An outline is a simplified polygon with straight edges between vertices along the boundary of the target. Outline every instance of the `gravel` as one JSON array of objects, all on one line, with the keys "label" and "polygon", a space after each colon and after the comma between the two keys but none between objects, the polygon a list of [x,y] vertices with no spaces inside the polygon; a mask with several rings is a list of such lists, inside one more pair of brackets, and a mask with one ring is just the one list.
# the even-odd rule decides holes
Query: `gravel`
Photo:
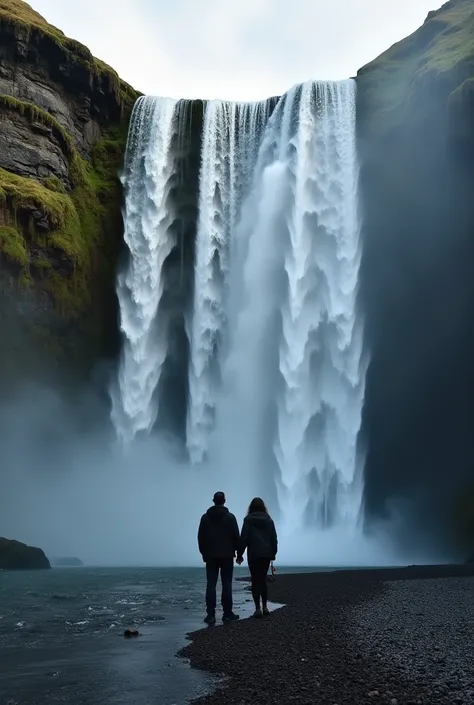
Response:
[{"label": "gravel", "polygon": [[220,688],[211,695],[195,700],[198,704],[255,705],[291,705],[350,705],[384,703],[392,705],[474,704],[473,628],[474,604],[471,598],[474,588],[474,566],[436,566],[374,571],[348,571],[328,574],[280,575],[269,587],[271,600],[287,605],[262,620],[248,619],[222,627],[205,629],[190,635],[193,641],[179,653],[191,661],[191,665],[226,677]]},{"label": "gravel", "polygon": [[382,594],[371,602],[357,606],[351,611],[351,637],[363,651],[365,658],[378,662],[393,673],[410,682],[416,689],[418,699],[424,702],[474,703],[474,577],[463,577],[386,583]]}]

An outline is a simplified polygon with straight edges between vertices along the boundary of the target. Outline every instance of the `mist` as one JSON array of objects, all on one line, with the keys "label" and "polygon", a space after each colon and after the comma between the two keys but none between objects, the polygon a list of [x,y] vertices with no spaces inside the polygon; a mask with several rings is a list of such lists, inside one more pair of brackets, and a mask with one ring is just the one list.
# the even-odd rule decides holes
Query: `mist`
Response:
[{"label": "mist", "polygon": [[[108,417],[108,409],[101,406],[92,390],[85,390],[72,402],[50,387],[27,385],[13,398],[3,401],[0,407],[0,442],[2,449],[2,470],[0,476],[0,535],[41,547],[49,557],[76,556],[87,565],[116,566],[203,566],[197,546],[197,529],[201,514],[211,505],[215,490],[225,491],[229,509],[235,513],[240,525],[259,480],[248,473],[231,473],[223,466],[202,465],[198,468],[187,463],[179,442],[163,435],[150,436],[125,447],[116,438]],[[280,545],[277,562],[281,566],[379,566],[431,561],[433,554],[413,549],[398,550],[393,539],[394,533],[390,521],[373,525],[369,534],[340,526],[337,530],[321,531],[314,529],[293,533],[284,529],[276,505],[269,502],[269,511],[276,519]]]}]

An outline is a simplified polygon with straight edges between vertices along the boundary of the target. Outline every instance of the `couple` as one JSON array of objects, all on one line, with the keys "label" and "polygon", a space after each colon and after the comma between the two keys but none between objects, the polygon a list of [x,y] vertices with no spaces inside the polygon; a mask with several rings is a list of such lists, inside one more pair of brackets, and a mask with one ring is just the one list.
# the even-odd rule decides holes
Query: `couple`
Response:
[{"label": "couple", "polygon": [[223,618],[224,622],[236,620],[240,617],[233,612],[232,585],[234,558],[237,554],[237,562],[239,566],[243,561],[243,555],[246,549],[252,584],[252,594],[255,605],[254,617],[258,618],[269,614],[267,606],[267,573],[271,562],[275,559],[278,547],[277,535],[274,523],[269,515],[262,499],[254,498],[250,504],[247,515],[244,520],[240,535],[236,517],[224,506],[226,500],[224,492],[215,492],[213,499],[214,506],[210,507],[201,519],[198,534],[199,550],[206,565],[207,582],[206,597],[207,616],[204,621],[208,624],[215,624],[216,588],[219,572],[221,573]]}]

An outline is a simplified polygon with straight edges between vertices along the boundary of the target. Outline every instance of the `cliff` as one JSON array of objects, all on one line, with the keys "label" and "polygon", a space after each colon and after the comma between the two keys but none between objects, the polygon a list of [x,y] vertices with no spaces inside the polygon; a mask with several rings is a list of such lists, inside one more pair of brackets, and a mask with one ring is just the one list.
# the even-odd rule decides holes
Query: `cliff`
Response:
[{"label": "cliff", "polygon": [[28,570],[51,569],[49,561],[42,550],[38,548],[29,546],[21,542],[10,540],[0,537],[0,569],[11,570]]},{"label": "cliff", "polygon": [[452,0],[436,12],[430,13],[422,27],[358,72],[358,122],[364,247],[361,292],[367,319],[367,336],[372,358],[367,381],[364,427],[368,448],[366,468],[366,501],[369,512],[379,512],[396,498],[413,518],[413,523],[407,522],[407,540],[412,540],[414,531],[441,532],[453,505],[471,482],[474,445],[472,422],[474,415],[474,279],[471,272],[474,259],[474,205],[471,197],[474,180],[474,6],[470,0]]},{"label": "cliff", "polygon": [[122,162],[130,114],[137,95],[111,68],[93,57],[86,47],[66,37],[21,0],[0,0],[0,316],[4,331],[0,351],[3,372],[7,378],[10,365],[26,374],[27,361],[17,359],[23,355],[35,367],[39,351],[46,351],[45,360],[58,362],[65,357],[88,370],[93,359],[109,350],[116,336],[114,281],[116,260],[122,243],[121,192],[117,174]]}]

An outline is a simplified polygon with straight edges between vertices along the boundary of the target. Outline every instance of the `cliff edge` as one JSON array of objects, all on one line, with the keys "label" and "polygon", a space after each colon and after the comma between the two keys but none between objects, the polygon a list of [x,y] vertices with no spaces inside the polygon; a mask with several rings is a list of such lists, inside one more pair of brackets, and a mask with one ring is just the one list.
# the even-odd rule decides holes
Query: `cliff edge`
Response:
[{"label": "cliff edge", "polygon": [[11,570],[30,570],[51,569],[49,561],[42,550],[38,548],[30,546],[20,542],[0,537],[0,569]]},{"label": "cliff edge", "polygon": [[366,481],[366,506],[369,513],[383,513],[392,502],[401,502],[408,542],[413,534],[446,537],[453,526],[452,515],[472,481],[473,434],[469,420],[473,415],[474,301],[474,279],[471,272],[474,259],[474,204],[471,196],[474,177],[474,4],[471,0],[452,0],[428,15],[422,27],[357,72],[358,96],[357,114],[363,249],[360,290],[366,315],[366,340],[372,356],[367,378],[363,426],[367,438]]},{"label": "cliff edge", "polygon": [[[47,350],[45,359],[58,361],[65,356],[88,369],[90,362],[108,348],[116,330],[114,283],[116,261],[122,240],[121,191],[117,173],[122,163],[131,111],[138,94],[107,65],[92,56],[85,46],[67,37],[21,0],[0,0],[0,320],[8,335],[2,335],[0,354],[4,372],[12,365],[18,367],[17,354],[25,356],[30,348]],[[37,356],[29,355],[29,362],[34,363]]]}]

